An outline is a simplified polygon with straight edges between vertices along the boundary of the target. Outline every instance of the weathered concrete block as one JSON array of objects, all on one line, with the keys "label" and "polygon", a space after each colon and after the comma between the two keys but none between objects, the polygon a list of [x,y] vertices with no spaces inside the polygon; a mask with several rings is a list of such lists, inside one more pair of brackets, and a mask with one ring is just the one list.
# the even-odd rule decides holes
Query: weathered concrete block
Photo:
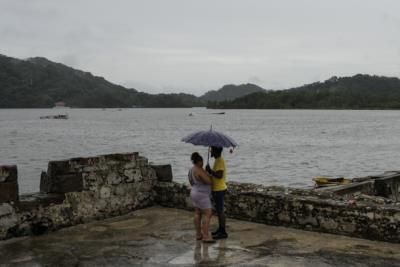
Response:
[{"label": "weathered concrete block", "polygon": [[40,182],[40,192],[41,192],[45,193],[50,192],[50,178],[46,172],[42,171],[41,173]]},{"label": "weathered concrete block", "polygon": [[11,166],[0,166],[0,203],[9,202],[14,202],[18,201],[19,194],[17,176],[17,166],[13,165],[9,165]]},{"label": "weathered concrete block", "polygon": [[0,183],[0,203],[9,202],[14,202],[18,201],[19,197],[18,183],[15,181],[13,182],[4,182]]},{"label": "weathered concrete block", "polygon": [[18,175],[17,174],[17,166],[15,165],[10,165],[8,166],[0,166],[0,183],[3,182],[17,182]]},{"label": "weathered concrete block", "polygon": [[78,192],[83,190],[83,184],[82,173],[59,175],[49,176],[48,174],[42,173],[41,177],[40,188],[41,192],[50,193],[61,193],[74,192]]},{"label": "weathered concrete block", "polygon": [[65,161],[50,161],[48,164],[48,168],[47,172],[48,176],[52,177],[58,175],[62,175],[70,173],[70,164],[68,160],[63,160]]},{"label": "weathered concrete block", "polygon": [[134,152],[132,153],[120,153],[104,155],[101,157],[104,157],[105,161],[110,162],[114,161],[119,162],[135,161],[136,160],[138,156],[138,152]]},{"label": "weathered concrete block", "polygon": [[173,179],[172,168],[170,164],[166,165],[151,165],[151,169],[152,168],[155,170],[158,181],[167,182],[172,182]]}]

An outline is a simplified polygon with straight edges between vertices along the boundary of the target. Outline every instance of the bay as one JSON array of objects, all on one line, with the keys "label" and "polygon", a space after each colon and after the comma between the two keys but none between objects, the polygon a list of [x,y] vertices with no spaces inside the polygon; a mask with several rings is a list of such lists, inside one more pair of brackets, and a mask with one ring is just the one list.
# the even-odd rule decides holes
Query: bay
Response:
[{"label": "bay", "polygon": [[[241,145],[231,153],[225,149],[224,155],[228,168],[228,179],[232,181],[247,182],[269,185],[286,185],[296,187],[308,187],[313,185],[311,178],[321,175],[355,177],[380,173],[391,170],[399,170],[400,132],[400,111],[350,110],[225,110],[225,115],[210,114],[216,110],[195,109],[69,109],[65,110],[49,109],[1,109],[0,114],[0,164],[18,164],[20,193],[39,191],[40,172],[47,169],[47,161],[112,153],[137,151],[155,164],[172,164],[175,181],[186,182],[191,152],[198,151],[207,159],[207,149],[180,142],[182,137],[196,130],[209,129],[212,124],[214,129],[223,132],[234,138]],[[61,114],[66,112],[69,116],[69,120],[40,120],[40,116]],[[188,116],[191,112],[195,116]]]}]

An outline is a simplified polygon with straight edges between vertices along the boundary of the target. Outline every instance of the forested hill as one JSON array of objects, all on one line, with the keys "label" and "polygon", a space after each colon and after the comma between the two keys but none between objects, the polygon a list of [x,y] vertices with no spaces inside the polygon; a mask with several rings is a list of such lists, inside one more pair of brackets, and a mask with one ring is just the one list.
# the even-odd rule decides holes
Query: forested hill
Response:
[{"label": "forested hill", "polygon": [[228,101],[209,103],[209,107],[216,108],[251,109],[400,109],[400,79],[394,78],[358,74],[352,77],[332,78],[323,82],[318,82],[287,90],[273,91],[269,91],[265,93],[254,93],[232,101]]},{"label": "forested hill", "polygon": [[90,108],[99,107],[103,108],[112,107],[185,107],[205,106],[207,102],[209,108],[294,109],[298,108],[309,109],[400,109],[400,80],[396,78],[364,75],[359,74],[352,77],[332,78],[323,82],[318,82],[291,89],[278,91],[266,91],[254,84],[232,85],[227,85],[216,91],[211,91],[200,97],[188,94],[149,94],[114,84],[101,77],[95,76],[88,72],[77,70],[62,64],[53,62],[39,57],[22,60],[0,55],[0,108],[46,108],[53,107],[55,102],[62,101],[71,107]]},{"label": "forested hill", "polygon": [[204,105],[196,96],[187,94],[167,94],[155,95],[139,92],[133,89],[127,89],[123,87],[109,82],[103,78],[95,76],[90,73],[74,69],[59,63],[52,62],[44,58],[39,57],[22,60],[0,55],[0,108],[42,108],[53,107],[55,102],[62,101],[71,107],[82,107],[86,108],[99,107],[130,107],[134,106],[149,107],[188,107]]},{"label": "forested hill", "polygon": [[261,92],[266,92],[266,90],[254,84],[247,83],[249,84],[234,85],[232,84],[223,86],[222,88],[216,91],[215,90],[209,91],[202,96],[201,95],[201,99],[205,102],[214,101],[218,102],[223,101],[230,101],[244,96],[252,93]]}]

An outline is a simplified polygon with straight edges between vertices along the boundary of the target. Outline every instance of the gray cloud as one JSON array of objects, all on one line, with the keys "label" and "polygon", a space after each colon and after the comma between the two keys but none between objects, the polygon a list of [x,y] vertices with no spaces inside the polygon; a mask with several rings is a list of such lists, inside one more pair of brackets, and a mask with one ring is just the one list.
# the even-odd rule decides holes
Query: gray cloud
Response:
[{"label": "gray cloud", "polygon": [[333,75],[352,75],[358,73],[365,73],[394,76],[400,76],[400,2],[393,0],[340,0],[332,1],[310,0],[254,0],[242,1],[236,0],[204,1],[184,0],[108,1],[104,0],[68,1],[40,0],[0,0],[0,53],[21,58],[36,56],[44,56],[105,77],[113,82],[144,86],[138,89],[151,92],[178,91],[200,94],[207,90],[216,89],[226,83],[240,83],[252,81],[266,88],[285,88],[328,78]]}]

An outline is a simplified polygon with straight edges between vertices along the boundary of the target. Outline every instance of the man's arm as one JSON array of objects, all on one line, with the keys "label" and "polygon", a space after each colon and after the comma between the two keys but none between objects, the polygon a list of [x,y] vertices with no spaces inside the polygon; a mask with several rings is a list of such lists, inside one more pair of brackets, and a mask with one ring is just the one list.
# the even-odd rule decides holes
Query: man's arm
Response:
[{"label": "man's arm", "polygon": [[224,171],[222,170],[214,171],[211,169],[209,165],[207,165],[206,168],[207,172],[215,178],[219,179],[223,178]]}]

